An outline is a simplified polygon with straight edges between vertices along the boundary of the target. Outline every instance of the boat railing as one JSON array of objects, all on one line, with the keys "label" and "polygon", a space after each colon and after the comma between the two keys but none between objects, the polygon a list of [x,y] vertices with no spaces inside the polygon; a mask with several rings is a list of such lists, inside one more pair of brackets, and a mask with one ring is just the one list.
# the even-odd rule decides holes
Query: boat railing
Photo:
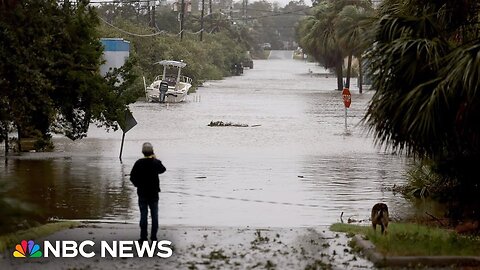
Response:
[{"label": "boat railing", "polygon": [[[181,74],[179,82],[187,83],[191,84],[192,83],[192,79],[189,77],[182,75]],[[157,76],[156,76],[154,80],[155,81],[162,80],[163,76],[162,74]],[[173,78],[175,81],[176,77],[177,76],[166,76],[166,78]]]}]

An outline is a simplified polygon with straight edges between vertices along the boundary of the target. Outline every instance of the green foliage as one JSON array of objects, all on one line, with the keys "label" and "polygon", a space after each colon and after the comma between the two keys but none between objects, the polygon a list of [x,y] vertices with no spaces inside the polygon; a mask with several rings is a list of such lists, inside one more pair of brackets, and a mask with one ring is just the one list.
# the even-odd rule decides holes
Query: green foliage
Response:
[{"label": "green foliage", "polygon": [[445,188],[445,185],[442,183],[444,179],[439,175],[432,170],[432,164],[428,164],[423,160],[418,162],[410,168],[407,174],[408,185],[404,187],[403,193],[406,195],[415,197],[420,198],[424,198],[430,196],[430,194],[438,194],[439,189]]},{"label": "green foliage", "polygon": [[[266,1],[253,1],[248,4],[246,18],[244,14],[245,8],[241,2],[213,2],[212,14],[204,13],[203,34],[225,33],[245,50],[251,51],[253,56],[262,57],[263,51],[259,44],[270,43],[273,49],[283,49],[286,44],[289,49],[293,49],[295,38],[295,28],[298,21],[305,16],[309,9],[303,0],[291,1],[283,8],[277,4]],[[125,24],[148,26],[148,31],[160,31],[173,35],[178,35],[180,31],[180,25],[178,19],[179,11],[173,11],[171,5],[158,5],[154,8],[146,3],[122,2],[122,4],[100,4],[97,9],[98,15],[108,22],[126,30]],[[202,28],[201,19],[201,12],[197,7],[198,1],[193,1],[192,6],[192,12],[187,12],[184,17],[184,35],[189,39],[198,40]],[[132,40],[132,36],[128,36],[128,40]],[[234,10],[241,10],[235,13]],[[205,6],[209,6],[206,1]]]},{"label": "green foliage", "polygon": [[335,68],[338,62],[343,62],[343,56],[339,46],[335,31],[334,22],[336,14],[334,6],[331,2],[325,1],[316,6],[312,11],[312,15],[308,17],[301,23],[300,32],[301,37],[300,44],[305,52],[313,56],[316,60],[327,68]]},{"label": "green foliage", "polygon": [[433,160],[437,172],[445,178],[458,180],[457,196],[474,198],[480,194],[480,186],[476,168],[480,161],[480,127],[478,120],[480,116],[480,96],[477,91],[480,87],[480,34],[479,29],[480,7],[478,1],[465,1],[461,3],[446,0],[440,1],[408,0],[410,1],[385,1],[380,8],[378,16],[373,26],[375,33],[375,45],[366,53],[372,80],[372,87],[377,90],[370,103],[365,120],[374,134],[377,142],[392,148],[395,152],[402,152]]},{"label": "green foliage", "polygon": [[389,224],[387,235],[383,235],[378,232],[374,232],[372,226],[364,226],[336,223],[329,228],[333,231],[360,234],[365,235],[376,247],[378,251],[384,254],[394,256],[443,256],[441,255],[477,256],[480,249],[480,238],[476,237],[459,235],[452,231],[415,224],[405,223],[393,223]]},{"label": "green foliage", "polygon": [[17,129],[20,137],[31,137],[39,132],[44,140],[48,140],[51,132],[61,133],[72,139],[85,138],[90,122],[94,122],[107,127],[116,127],[116,110],[126,110],[126,99],[119,99],[112,91],[107,82],[99,73],[103,49],[97,35],[96,27],[99,22],[96,14],[87,1],[83,0],[74,5],[67,1],[60,5],[55,0],[41,1],[31,0],[0,4],[0,75],[1,102],[0,117],[3,126],[13,123]]},{"label": "green foliage", "polygon": [[[186,76],[192,77],[194,85],[199,85],[204,81],[210,79],[220,79],[224,76],[230,75],[229,71],[232,64],[242,61],[245,54],[245,48],[235,40],[230,32],[226,31],[222,31],[211,34],[204,34],[204,41],[199,43],[196,36],[190,37],[187,33],[182,41],[177,35],[161,34],[147,37],[128,35],[108,25],[104,24],[98,28],[103,37],[122,37],[131,42],[133,49],[133,53],[137,60],[135,67],[139,73],[146,77],[147,82],[151,81],[163,71],[159,66],[153,64],[163,59],[180,60],[184,61],[187,65],[183,72]],[[154,30],[130,21],[120,19],[115,22],[115,26],[129,32],[139,34],[153,34]]]},{"label": "green foliage", "polygon": [[104,105],[101,122],[108,127],[117,128],[116,123],[120,124],[124,119],[125,110],[129,110],[124,105],[133,103],[141,96],[143,96],[143,85],[137,74],[140,74],[140,70],[135,65],[137,61],[135,57],[131,56],[124,64],[122,67],[111,70],[104,76],[107,84],[107,88],[111,90],[108,93],[109,97]]},{"label": "green foliage", "polygon": [[395,192],[399,192],[408,198],[433,198],[441,201],[458,200],[458,196],[456,188],[459,185],[456,178],[448,178],[440,174],[437,165],[431,160],[425,159],[415,160],[407,172],[407,183],[404,185],[397,186],[392,190]]},{"label": "green foliage", "polygon": [[316,61],[322,64],[327,68],[333,68],[337,76],[338,91],[343,88],[343,62],[345,57],[349,56],[349,63],[347,71],[347,87],[349,87],[350,74],[351,70],[351,59],[352,55],[359,57],[368,46],[369,42],[368,35],[369,19],[372,12],[370,1],[357,1],[353,5],[351,1],[333,1],[325,0],[318,3],[312,11],[312,15],[301,21],[298,31],[299,39],[299,43],[306,53],[314,57]]},{"label": "green foliage", "polygon": [[240,26],[244,31],[248,32],[249,39],[248,40],[249,50],[253,51],[253,56],[262,55],[262,49],[260,45],[266,43],[271,44],[271,48],[276,50],[281,49],[296,49],[293,47],[296,36],[295,33],[296,26],[301,18],[305,17],[310,7],[307,6],[303,0],[297,1],[290,1],[285,7],[281,7],[277,4],[266,1],[252,1],[248,3],[246,14],[247,20],[245,17],[245,7],[241,1],[234,3],[234,10],[240,10],[238,14],[233,14],[235,24]]}]

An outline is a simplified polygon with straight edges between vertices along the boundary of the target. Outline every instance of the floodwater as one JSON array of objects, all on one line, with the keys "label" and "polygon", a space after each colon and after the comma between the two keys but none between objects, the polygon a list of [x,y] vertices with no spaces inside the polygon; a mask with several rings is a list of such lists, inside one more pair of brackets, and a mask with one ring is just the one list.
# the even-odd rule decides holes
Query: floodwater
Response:
[{"label": "floodwater", "polygon": [[[287,52],[274,52],[270,60],[254,60],[254,70],[246,69],[243,75],[205,83],[195,94],[190,95],[188,101],[180,104],[158,104],[138,102],[130,106],[138,123],[126,136],[122,162],[118,158],[122,133],[108,132],[93,125],[86,139],[73,142],[63,137],[55,137],[55,153],[30,153],[11,158],[0,166],[0,182],[6,183],[11,197],[36,206],[39,213],[52,218],[73,219],[95,219],[137,222],[139,215],[137,208],[137,196],[128,176],[134,162],[141,156],[140,150],[142,142],[149,141],[154,145],[157,156],[167,166],[167,172],[161,176],[160,217],[162,224],[229,226],[266,226],[283,227],[328,225],[339,220],[340,214],[344,211],[344,219],[351,218],[358,220],[368,219],[370,210],[374,203],[382,201],[389,205],[391,216],[398,218],[414,211],[413,206],[400,196],[385,189],[405,182],[405,159],[389,154],[374,146],[372,138],[359,123],[372,95],[371,91],[360,95],[353,80],[351,107],[348,112],[348,128],[345,130],[345,113],[340,92],[335,91],[336,79],[327,75],[324,69],[312,63],[289,59]],[[210,120],[247,124],[251,127],[209,127]]]}]

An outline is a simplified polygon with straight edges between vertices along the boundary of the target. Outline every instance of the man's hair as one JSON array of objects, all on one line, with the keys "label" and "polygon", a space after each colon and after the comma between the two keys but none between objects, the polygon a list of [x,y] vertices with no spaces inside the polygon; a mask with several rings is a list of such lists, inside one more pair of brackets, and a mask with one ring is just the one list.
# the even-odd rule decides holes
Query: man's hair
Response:
[{"label": "man's hair", "polygon": [[142,147],[142,152],[144,155],[145,156],[149,156],[154,154],[153,147],[151,143],[147,142],[145,142]]}]

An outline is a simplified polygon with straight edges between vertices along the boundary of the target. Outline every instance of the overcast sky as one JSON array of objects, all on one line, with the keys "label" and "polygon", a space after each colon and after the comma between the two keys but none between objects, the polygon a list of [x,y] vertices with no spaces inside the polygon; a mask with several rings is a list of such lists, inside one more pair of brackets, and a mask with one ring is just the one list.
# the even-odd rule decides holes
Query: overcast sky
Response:
[{"label": "overcast sky", "polygon": [[[278,0],[272,1],[274,0],[267,0],[267,2],[272,2],[270,3],[278,2],[281,7],[282,5],[282,7],[289,3],[292,0]],[[312,4],[311,0],[304,0],[305,4],[310,6]],[[249,0],[249,3],[251,3],[255,2],[255,0]]]},{"label": "overcast sky", "polygon": [[[265,1],[273,3],[275,2],[280,3],[278,4],[282,7],[289,3],[292,0],[267,0]],[[113,0],[90,0],[93,2],[110,2]],[[306,5],[310,5],[312,4],[311,0],[304,0],[304,1]],[[258,1],[262,1],[260,0],[248,0],[249,3],[252,3]],[[175,2],[175,0],[167,0],[168,3]],[[237,2],[242,2],[239,0],[232,0],[236,3]],[[187,1],[189,0],[184,0]],[[294,0],[297,1],[299,0]]]}]

